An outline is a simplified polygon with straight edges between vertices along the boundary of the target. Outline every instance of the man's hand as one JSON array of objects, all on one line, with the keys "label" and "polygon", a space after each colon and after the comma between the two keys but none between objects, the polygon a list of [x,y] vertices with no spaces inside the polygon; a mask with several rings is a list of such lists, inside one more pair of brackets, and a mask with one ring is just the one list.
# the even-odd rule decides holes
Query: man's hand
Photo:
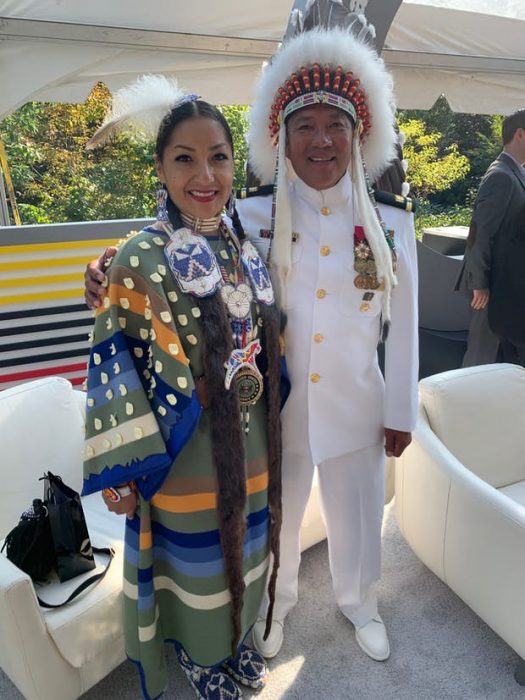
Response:
[{"label": "man's hand", "polygon": [[387,457],[400,457],[407,446],[410,444],[412,437],[410,432],[405,432],[388,428],[384,428],[385,438],[385,452]]},{"label": "man's hand", "polygon": [[479,310],[483,309],[487,306],[489,299],[489,289],[473,289],[472,294],[471,307],[475,310]]},{"label": "man's hand", "polygon": [[101,300],[104,296],[107,283],[105,271],[107,265],[117,251],[117,247],[107,247],[102,256],[95,260],[91,261],[86,267],[85,274],[85,300],[87,305],[90,309],[94,309],[100,306]]}]

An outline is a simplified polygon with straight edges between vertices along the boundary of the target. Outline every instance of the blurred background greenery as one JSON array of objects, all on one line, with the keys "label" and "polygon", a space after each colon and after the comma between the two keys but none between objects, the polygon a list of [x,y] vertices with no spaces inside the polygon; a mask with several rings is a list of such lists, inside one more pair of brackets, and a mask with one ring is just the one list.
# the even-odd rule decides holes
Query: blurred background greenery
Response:
[{"label": "blurred background greenery", "polygon": [[[28,103],[0,123],[0,139],[4,142],[21,218],[24,224],[148,217],[154,215],[157,182],[152,163],[153,145],[127,135],[118,135],[109,145],[87,152],[83,146],[101,122],[109,107],[111,96],[105,85],[98,83],[83,104]],[[405,134],[404,157],[408,162],[407,178],[411,187],[410,195],[419,200],[415,226],[419,232],[425,226],[468,225],[473,199],[484,171],[501,150],[501,116],[460,114],[451,111],[445,98],[441,97],[430,111],[405,110],[398,113],[399,128]],[[232,129],[235,149],[235,187],[244,186],[247,152],[245,140],[248,106],[222,106],[222,110]]]}]

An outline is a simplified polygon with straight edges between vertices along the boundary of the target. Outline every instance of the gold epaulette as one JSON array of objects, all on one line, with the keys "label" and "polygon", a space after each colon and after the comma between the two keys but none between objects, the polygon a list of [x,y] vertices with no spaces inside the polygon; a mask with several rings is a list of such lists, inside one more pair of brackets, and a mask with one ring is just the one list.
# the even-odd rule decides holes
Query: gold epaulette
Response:
[{"label": "gold epaulette", "polygon": [[255,187],[243,188],[236,190],[236,198],[241,200],[252,197],[263,196],[267,196],[273,194],[274,187],[273,184],[263,185]]},{"label": "gold epaulette", "polygon": [[375,202],[396,207],[412,213],[416,212],[417,203],[414,199],[404,196],[380,190],[374,191]]}]

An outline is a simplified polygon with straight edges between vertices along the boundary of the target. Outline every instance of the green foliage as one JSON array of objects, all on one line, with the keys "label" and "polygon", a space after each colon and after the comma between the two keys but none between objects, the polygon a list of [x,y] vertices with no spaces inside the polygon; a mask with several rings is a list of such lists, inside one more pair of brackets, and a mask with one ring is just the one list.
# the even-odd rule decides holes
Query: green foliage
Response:
[{"label": "green foliage", "polygon": [[[452,146],[456,147],[458,152],[467,157],[471,169],[449,187],[429,193],[429,201],[448,206],[468,202],[472,197],[472,192],[476,192],[481,178],[489,165],[502,149],[501,130],[502,116],[456,113],[451,110],[444,96],[441,96],[430,110],[406,110],[398,113],[398,118],[402,123],[414,119],[424,122],[427,131],[442,134],[438,146],[438,156],[441,157]],[[412,164],[409,164],[409,182],[412,176]]]},{"label": "green foliage", "polygon": [[142,217],[151,215],[155,212],[154,197],[156,178],[152,167],[152,148],[125,136],[118,136],[111,145],[92,151],[86,151],[84,146],[101,122],[109,106],[110,93],[102,84],[97,84],[83,104],[28,103],[0,123],[0,137],[5,143],[12,177],[23,223],[40,223]]},{"label": "green foliage", "polygon": [[[99,82],[83,104],[28,103],[0,123],[0,136],[6,147],[11,174],[23,223],[42,223],[149,217],[155,214],[155,194],[158,184],[153,165],[153,144],[146,144],[130,136],[119,135],[111,143],[92,151],[86,151],[84,145],[101,123],[109,107],[111,96],[106,87]],[[247,106],[226,106],[221,108],[231,127],[234,141],[235,159],[235,186],[240,188],[244,184],[247,153],[245,141]]]},{"label": "green foliage", "polygon": [[434,204],[426,200],[419,200],[418,207],[415,216],[415,223],[416,235],[420,240],[424,228],[430,227],[449,226],[469,226],[471,217],[471,207],[456,204],[450,207]]},{"label": "green foliage", "polygon": [[[154,215],[157,181],[152,162],[153,146],[121,134],[109,144],[94,151],[86,151],[84,145],[102,121],[110,102],[110,92],[101,84],[97,84],[84,103],[79,105],[29,103],[0,123],[0,137],[5,143],[12,177],[23,223],[35,223],[145,217]],[[417,227],[469,222],[471,204],[486,168],[501,149],[501,116],[454,114],[443,97],[428,111],[404,111],[399,113],[400,128],[407,135],[403,153],[409,161],[408,179],[414,196],[421,201]],[[235,187],[242,187],[245,181],[247,151],[246,138],[248,106],[221,106],[222,110],[232,129],[235,155]]]},{"label": "green foliage", "polygon": [[460,154],[456,144],[449,145],[444,152],[440,152],[440,142],[443,136],[438,132],[428,132],[424,122],[416,119],[411,119],[399,122],[399,127],[405,136],[403,151],[404,158],[408,160],[409,166],[407,177],[410,183],[412,191],[415,197],[425,199],[431,193],[445,190],[464,177],[469,170],[469,161],[464,155]]},{"label": "green foliage", "polygon": [[248,124],[247,117],[249,108],[245,105],[231,105],[229,106],[221,106],[220,108],[224,116],[229,123],[232,134],[234,146],[234,154],[235,168],[234,187],[237,189],[243,187],[246,179],[246,168],[248,152],[247,153],[246,134]]}]

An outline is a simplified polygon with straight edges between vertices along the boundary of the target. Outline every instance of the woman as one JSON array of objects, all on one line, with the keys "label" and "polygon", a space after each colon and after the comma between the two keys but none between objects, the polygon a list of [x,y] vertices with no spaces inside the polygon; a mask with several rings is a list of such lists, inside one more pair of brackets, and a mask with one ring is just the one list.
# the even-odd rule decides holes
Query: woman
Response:
[{"label": "woman", "polygon": [[242,643],[255,621],[267,578],[269,548],[275,557],[268,591],[272,597],[278,563],[278,534],[280,526],[279,321],[269,276],[253,245],[245,240],[234,206],[230,212],[233,229],[228,227],[220,212],[233,198],[233,144],[229,126],[216,107],[180,92],[174,83],[159,76],[147,76],[115,96],[113,118],[101,128],[90,144],[95,146],[111,132],[131,122],[143,129],[159,123],[154,164],[162,186],[157,222],[125,240],[109,266],[107,295],[97,311],[89,366],[84,494],[101,490],[109,510],[127,515],[124,575],[124,615],[127,656],[139,666],[145,698],[159,697],[166,685],[163,642],[174,641],[180,663],[199,698],[240,698],[242,693],[231,677],[255,689],[263,685],[267,669],[261,656]]}]

